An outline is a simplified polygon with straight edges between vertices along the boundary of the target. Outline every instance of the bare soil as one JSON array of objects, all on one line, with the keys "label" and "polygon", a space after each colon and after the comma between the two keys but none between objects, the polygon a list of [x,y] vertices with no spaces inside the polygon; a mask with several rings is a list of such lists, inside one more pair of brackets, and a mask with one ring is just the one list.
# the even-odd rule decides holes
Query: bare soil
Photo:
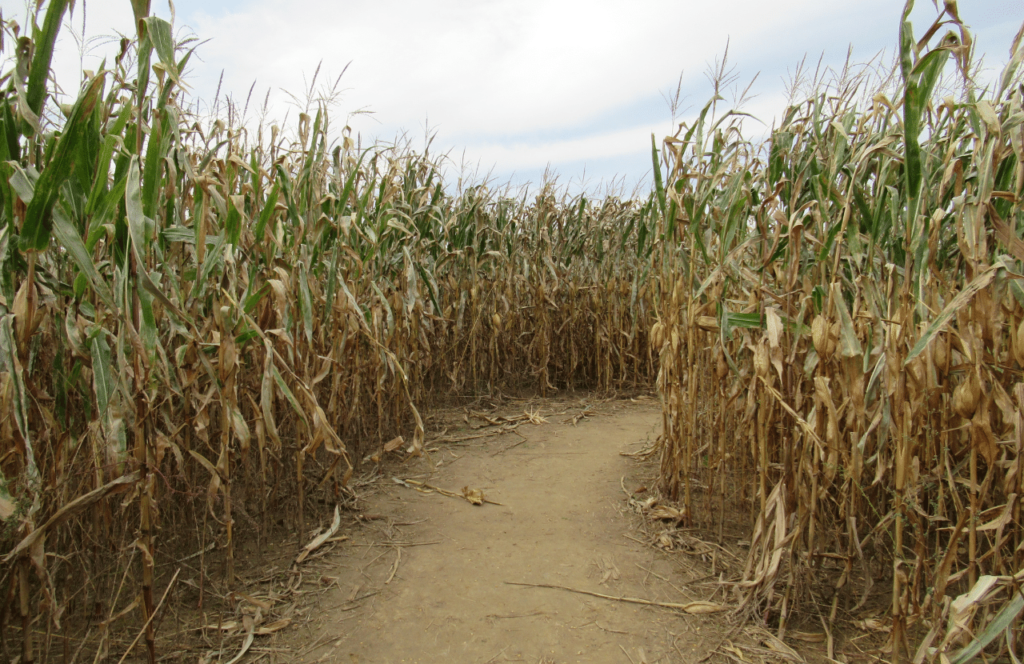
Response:
[{"label": "bare soil", "polygon": [[[609,595],[678,603],[701,599],[709,593],[683,587],[700,572],[648,544],[639,518],[630,514],[628,497],[652,479],[641,476],[654,471],[625,456],[651,443],[660,431],[660,408],[652,397],[624,401],[518,404],[497,411],[508,417],[530,413],[534,419],[472,430],[486,421],[466,416],[459,431],[448,430],[446,438],[455,440],[498,430],[506,433],[434,445],[431,454],[433,473],[422,459],[393,465],[360,502],[367,527],[357,530],[317,566],[321,579],[330,579],[332,590],[320,593],[307,625],[282,634],[268,654],[282,653],[281,661],[394,663],[433,662],[697,662],[722,642],[723,617],[703,616],[595,597],[565,590],[514,585],[509,583],[548,584]],[[476,506],[461,496],[463,489],[481,491],[487,502]],[[415,482],[445,490],[453,495],[432,491]]]}]

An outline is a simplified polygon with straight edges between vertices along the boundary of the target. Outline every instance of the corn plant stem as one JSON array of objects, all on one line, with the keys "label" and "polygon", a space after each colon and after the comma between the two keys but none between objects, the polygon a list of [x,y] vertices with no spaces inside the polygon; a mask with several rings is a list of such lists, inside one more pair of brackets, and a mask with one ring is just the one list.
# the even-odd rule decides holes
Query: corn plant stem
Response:
[{"label": "corn plant stem", "polygon": [[[726,405],[726,396],[724,392],[724,383],[716,387],[718,391],[719,409],[716,431],[718,454],[718,462],[716,470],[719,483],[718,508],[718,543],[723,545],[724,537],[724,524],[726,520],[725,510],[726,474],[725,429]],[[711,497],[712,489],[709,493],[709,500]],[[713,483],[709,482],[709,489]]]},{"label": "corn plant stem", "polygon": [[979,508],[978,503],[978,445],[977,437],[984,435],[972,424],[972,437],[970,455],[970,510],[968,538],[968,578],[971,588],[977,581],[978,570],[977,549],[977,521]]},{"label": "corn plant stem", "polygon": [[27,554],[20,559],[18,567],[19,599],[19,611],[21,619],[22,633],[22,649],[21,659],[28,664],[34,663],[34,650],[31,627],[29,575],[30,562]]},{"label": "corn plant stem", "polygon": [[143,628],[125,651],[125,652],[119,660],[117,664],[122,664],[134,648],[140,638],[152,628],[152,623],[157,613],[164,603],[170,591],[176,583],[176,581],[180,572],[180,568],[178,568],[170,581],[154,611],[147,619],[146,623]]}]

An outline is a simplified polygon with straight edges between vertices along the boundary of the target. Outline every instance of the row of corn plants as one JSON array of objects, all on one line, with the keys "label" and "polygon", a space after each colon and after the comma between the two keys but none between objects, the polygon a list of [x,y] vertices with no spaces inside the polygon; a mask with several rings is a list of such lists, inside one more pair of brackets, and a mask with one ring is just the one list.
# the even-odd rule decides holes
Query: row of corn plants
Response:
[{"label": "row of corn plants", "polygon": [[[664,142],[658,165],[668,170],[656,193],[679,238],[666,255],[667,284],[651,337],[659,353],[658,389],[665,407],[661,459],[663,491],[683,503],[690,524],[721,534],[732,509],[750,510],[750,554],[734,589],[740,607],[775,626],[781,638],[794,629],[825,630],[830,658],[835,656],[833,627],[839,619],[887,633],[891,661],[967,662],[983,653],[1020,662],[1024,572],[1024,321],[1023,244],[1024,120],[1019,66],[1024,56],[1021,33],[1013,41],[1008,64],[991,87],[979,91],[972,83],[971,37],[952,2],[919,40],[913,34],[908,1],[900,28],[899,59],[890,76],[844,73],[817,82],[802,102],[791,105],[764,146],[744,141],[736,117],[706,108],[697,121]],[[951,87],[946,63],[961,82]]]},{"label": "row of corn plants", "polygon": [[451,397],[513,389],[618,388],[652,384],[657,362],[648,342],[655,292],[648,287],[657,211],[653,202],[567,197],[548,185],[529,198],[478,185],[453,194],[440,179],[443,160],[398,146],[358,148],[346,128],[331,125],[328,102],[314,99],[290,131],[237,124],[238,108],[229,103],[226,118],[200,118],[190,111],[182,80],[193,51],[174,40],[171,23],[150,14],[149,0],[132,0],[138,34],[85,80],[73,105],[58,105],[49,93],[50,63],[58,30],[73,2],[41,3],[25,30],[7,20],[0,46],[10,63],[0,76],[0,508],[0,645],[5,660],[35,661],[62,640],[101,659],[123,644],[111,637],[119,625],[139,631],[150,662],[157,657],[156,607],[176,561],[193,551],[210,552],[189,588],[232,588],[252,551],[239,546],[241,530],[265,538],[282,512],[300,541],[318,505],[338,503],[356,466],[399,434],[409,455],[423,455],[426,432],[418,408]]}]

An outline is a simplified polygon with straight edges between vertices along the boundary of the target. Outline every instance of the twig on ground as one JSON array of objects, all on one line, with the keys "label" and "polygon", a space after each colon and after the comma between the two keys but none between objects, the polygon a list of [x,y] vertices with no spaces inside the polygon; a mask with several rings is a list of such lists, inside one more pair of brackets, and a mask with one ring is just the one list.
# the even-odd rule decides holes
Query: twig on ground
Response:
[{"label": "twig on ground", "polygon": [[493,619],[506,619],[528,617],[532,617],[536,616],[545,615],[542,611],[534,611],[534,612],[522,614],[490,614],[485,617]]},{"label": "twig on ground", "polygon": [[396,546],[397,552],[396,560],[388,577],[385,581],[385,585],[388,585],[393,579],[399,567],[401,559],[402,548]]},{"label": "twig on ground", "polygon": [[352,543],[351,546],[362,547],[385,547],[389,546],[396,547],[404,547],[421,546],[439,544],[443,542],[443,540],[436,540],[434,541],[412,542],[386,542],[364,543]]},{"label": "twig on ground", "polygon": [[325,634],[318,638],[309,646],[298,654],[294,659],[301,659],[323,645],[328,641],[336,636],[330,632],[329,634]]},{"label": "twig on ground", "polygon": [[594,625],[600,629],[606,632],[624,635],[629,635],[632,633],[625,631],[615,630],[601,626],[599,622],[594,621]]},{"label": "twig on ground", "polygon": [[[427,483],[409,479],[401,479],[396,477],[392,480],[398,484],[425,493],[435,492],[444,496],[454,498],[464,499],[474,505],[474,502],[464,489],[463,493],[458,493],[446,490]],[[483,497],[481,492],[480,502],[500,506],[504,506],[502,504]]]},{"label": "twig on ground", "polygon": [[323,611],[325,613],[337,610],[338,611],[350,611],[355,609],[358,602],[362,600],[380,594],[379,590],[375,591],[369,592],[358,597],[351,599],[339,604],[329,607]]},{"label": "twig on ground", "polygon": [[506,584],[527,587],[557,589],[596,597],[609,600],[677,610],[692,614],[715,613],[725,611],[729,607],[702,601],[695,601],[684,604],[668,602],[659,602],[637,598],[618,596],[613,596],[600,593],[553,584],[536,584],[505,581]]},{"label": "twig on ground", "polygon": [[638,563],[634,563],[637,567],[651,575],[652,575],[666,583],[682,595],[692,597],[692,594],[680,588],[674,584],[667,578],[655,572],[651,569],[644,567]]},{"label": "twig on ground", "polygon": [[635,537],[631,536],[627,534],[624,534],[624,537],[631,540],[643,545],[651,547],[657,549],[652,543],[641,540]]},{"label": "twig on ground", "polygon": [[492,453],[491,456],[495,456],[502,453],[506,452],[528,441],[526,437],[516,431],[515,433],[520,436],[522,440],[518,442],[508,446],[500,449]]}]

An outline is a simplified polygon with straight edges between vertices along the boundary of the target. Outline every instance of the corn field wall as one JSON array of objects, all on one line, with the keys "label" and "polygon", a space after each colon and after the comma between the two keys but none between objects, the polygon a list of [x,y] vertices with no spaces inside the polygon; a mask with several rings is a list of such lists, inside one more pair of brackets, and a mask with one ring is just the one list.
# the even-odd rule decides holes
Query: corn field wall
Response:
[{"label": "corn field wall", "polygon": [[[47,3],[34,38],[4,35],[19,49],[0,102],[0,491],[2,578],[0,628],[5,654],[29,661],[36,650],[30,625],[121,612],[115,591],[121,578],[138,582],[142,621],[153,615],[162,564],[217,541],[216,576],[231,588],[244,553],[236,549],[240,529],[266,538],[282,509],[293,532],[303,538],[309,514],[341,500],[355,466],[400,434],[410,455],[422,455],[425,432],[419,408],[447,399],[497,391],[633,387],[651,384],[657,365],[648,343],[656,296],[647,281],[656,215],[651,201],[567,199],[549,186],[527,201],[474,186],[456,195],[446,191],[437,159],[400,148],[358,149],[346,130],[333,133],[326,104],[314,100],[289,137],[275,127],[249,131],[234,124],[238,108],[210,122],[191,115],[178,80],[192,52],[171,40],[171,25],[136,6],[140,38],[124,43],[111,68],[86,81],[74,106],[55,108],[45,92],[52,39],[68,2]],[[152,626],[145,638],[154,657]]]},{"label": "corn field wall", "polygon": [[900,66],[887,81],[844,72],[788,111],[763,152],[753,155],[728,120],[702,135],[710,120],[664,142],[669,172],[663,198],[691,238],[687,259],[671,271],[679,275],[652,331],[652,343],[661,349],[658,388],[664,402],[663,490],[682,502],[691,524],[721,533],[732,507],[750,513],[751,549],[742,578],[733,587],[741,608],[766,620],[784,636],[794,615],[810,616],[825,627],[883,611],[891,659],[964,662],[984,651],[1020,656],[1024,536],[1020,499],[1024,492],[1024,291],[1021,280],[1024,164],[1020,33],[1011,49],[1012,59],[992,89],[983,92],[966,83],[955,93],[938,91],[943,65],[970,73],[970,36],[948,2],[943,15],[918,43],[908,22],[903,25]]}]

